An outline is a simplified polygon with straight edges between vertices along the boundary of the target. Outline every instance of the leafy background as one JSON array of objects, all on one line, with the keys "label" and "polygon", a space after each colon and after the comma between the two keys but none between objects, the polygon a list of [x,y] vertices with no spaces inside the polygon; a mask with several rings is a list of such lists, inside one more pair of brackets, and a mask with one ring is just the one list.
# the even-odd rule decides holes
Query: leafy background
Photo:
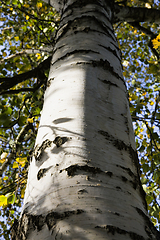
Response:
[{"label": "leafy background", "polygon": [[[33,149],[43,103],[43,95],[45,90],[47,77],[49,69],[49,65],[43,68],[41,65],[52,55],[52,51],[54,44],[54,33],[57,29],[60,18],[53,8],[38,0],[1,0],[0,16],[0,92],[0,174],[2,177],[0,181],[0,236],[7,240],[10,239],[10,228],[13,223],[14,219],[19,217],[23,201],[26,183],[29,160]],[[124,75],[127,85],[130,103],[130,109],[134,126],[137,146],[141,168],[141,179],[143,187],[146,192],[146,198],[149,213],[154,224],[159,228],[160,220],[159,198],[160,190],[160,93],[160,69],[158,57],[160,53],[159,40],[160,37],[152,42],[151,37],[127,22],[114,24],[114,27],[123,58]],[[145,1],[137,0],[128,0],[119,4],[130,6],[150,7],[160,9],[160,1],[156,0],[149,0]],[[160,27],[156,24],[140,23],[140,26],[152,32],[157,37],[160,33]],[[25,74],[31,70],[31,75]],[[5,171],[1,171],[5,164]]]}]

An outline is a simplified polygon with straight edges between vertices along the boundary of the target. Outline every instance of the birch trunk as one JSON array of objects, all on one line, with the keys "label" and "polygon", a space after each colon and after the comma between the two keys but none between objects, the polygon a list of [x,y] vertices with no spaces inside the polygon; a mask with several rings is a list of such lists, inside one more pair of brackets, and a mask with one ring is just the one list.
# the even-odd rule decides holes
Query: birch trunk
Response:
[{"label": "birch trunk", "polygon": [[125,240],[138,239],[143,240],[156,239],[154,229],[148,217],[144,195],[140,182],[138,161],[126,87],[122,74],[121,55],[111,23],[112,17],[112,9],[108,1],[78,1],[72,0],[63,5],[55,5],[59,11],[63,12],[62,19],[56,37],[56,42],[48,81],[48,85],[45,95],[44,104],[33,157],[30,167],[23,209],[19,223],[14,224],[12,239],[43,240],[60,239],[71,240]]}]

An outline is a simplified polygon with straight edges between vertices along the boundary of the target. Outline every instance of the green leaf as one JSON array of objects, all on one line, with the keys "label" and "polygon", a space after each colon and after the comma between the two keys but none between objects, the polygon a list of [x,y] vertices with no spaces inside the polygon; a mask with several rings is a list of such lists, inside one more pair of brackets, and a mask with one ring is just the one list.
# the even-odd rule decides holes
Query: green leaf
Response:
[{"label": "green leaf", "polygon": [[7,204],[13,204],[14,203],[16,198],[15,194],[13,194],[7,198]]}]

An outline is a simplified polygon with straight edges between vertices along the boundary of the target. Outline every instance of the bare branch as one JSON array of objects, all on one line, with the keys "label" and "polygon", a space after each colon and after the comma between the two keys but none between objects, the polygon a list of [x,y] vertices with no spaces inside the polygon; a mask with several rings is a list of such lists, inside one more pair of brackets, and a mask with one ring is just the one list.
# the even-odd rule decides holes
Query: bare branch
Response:
[{"label": "bare branch", "polygon": [[1,60],[0,63],[1,64],[8,60],[9,60],[18,56],[20,56],[24,54],[32,54],[41,53],[45,53],[43,52],[49,53],[53,52],[53,46],[49,45],[46,46],[39,49],[32,49],[34,48],[28,49],[24,49],[20,52],[18,52],[9,56],[8,57]]},{"label": "bare branch", "polygon": [[18,56],[20,56],[24,54],[25,52],[26,51],[23,51],[16,53],[9,56],[8,57],[1,60],[0,63],[1,64],[7,60],[9,60]]},{"label": "bare branch", "polygon": [[117,4],[115,4],[114,7],[114,15],[113,22],[115,23],[120,21],[125,22],[123,21],[130,22],[147,22],[160,24],[160,10],[155,9],[151,8],[150,9],[146,8],[134,7],[128,7],[120,6]]},{"label": "bare branch", "polygon": [[35,86],[37,87],[31,88],[22,88],[13,90],[5,91],[1,92],[1,95],[8,94],[19,94],[21,92],[34,92],[39,88],[41,87],[43,83],[41,81],[40,83]]},{"label": "bare branch", "polygon": [[40,79],[44,78],[44,76],[46,81],[46,78],[44,74],[44,71],[49,69],[50,65],[50,62],[52,57],[51,56],[49,57],[41,63],[35,68],[34,69],[29,71],[12,77],[0,78],[0,84],[1,82],[0,89],[1,93],[2,91],[7,90],[16,85],[30,78],[34,77],[38,77]]}]

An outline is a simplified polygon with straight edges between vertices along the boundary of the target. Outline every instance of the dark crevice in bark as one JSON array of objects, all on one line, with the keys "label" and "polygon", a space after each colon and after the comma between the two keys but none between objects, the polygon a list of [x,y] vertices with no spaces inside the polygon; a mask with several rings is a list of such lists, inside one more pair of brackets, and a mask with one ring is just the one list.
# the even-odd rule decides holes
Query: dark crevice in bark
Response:
[{"label": "dark crevice in bark", "polygon": [[99,78],[98,78],[100,81],[106,84],[108,84],[112,86],[118,87],[118,85],[108,80],[103,80]]},{"label": "dark crevice in bark", "polygon": [[137,179],[137,175],[136,175],[128,168],[123,167],[119,165],[116,165],[116,166],[121,168],[125,170],[125,173],[126,171],[131,178],[132,176],[133,181],[129,180],[124,176],[121,176],[121,178],[123,182],[127,182],[127,181],[131,183],[134,189],[137,189],[139,182]]},{"label": "dark crevice in bark", "polygon": [[135,174],[130,170],[132,169],[128,168],[118,165],[116,165],[116,167],[120,167],[121,168],[127,172],[129,176],[134,177],[135,177]]},{"label": "dark crevice in bark", "polygon": [[79,191],[78,189],[78,194],[82,194],[87,193],[89,192],[85,189],[80,189]]},{"label": "dark crevice in bark", "polygon": [[36,161],[40,161],[41,157],[43,153],[46,148],[51,147],[51,145],[53,141],[51,141],[48,139],[45,140],[45,142],[44,140],[40,146],[38,145],[36,145],[33,152],[33,156],[35,157]]},{"label": "dark crevice in bark", "polygon": [[54,212],[50,212],[52,213],[47,214],[45,221],[47,224],[49,230],[56,224],[57,220],[62,220],[69,217],[73,215],[77,215],[82,213],[85,211],[81,209],[77,209],[77,210],[70,211],[66,211],[62,213]]},{"label": "dark crevice in bark", "polygon": [[[97,12],[101,17],[102,15],[109,21],[110,21],[108,17],[104,12],[97,8],[98,9],[86,10],[80,14],[83,14],[79,17],[78,16],[75,18],[85,17],[90,17],[95,16],[93,17],[97,18]],[[61,21],[62,19],[61,23],[63,23],[63,21],[66,22],[64,21],[68,21],[63,19],[65,19],[69,17],[70,18],[71,11],[73,12],[74,10],[73,9],[68,11],[68,15],[66,15],[63,17],[62,17]],[[69,20],[70,21],[74,21],[75,17],[74,19],[74,16],[72,20]],[[91,12],[93,15],[90,15]],[[103,20],[102,23],[104,23]]]},{"label": "dark crevice in bark", "polygon": [[120,76],[119,75],[119,74],[114,71],[114,69],[107,60],[100,59],[99,61],[93,61],[95,60],[88,62],[79,62],[75,63],[78,65],[82,64],[87,65],[93,65],[91,66],[96,67],[100,68],[100,67],[104,69],[104,70],[108,70],[112,75],[119,79],[125,84],[124,79]]},{"label": "dark crevice in bark", "polygon": [[140,167],[137,152],[129,145],[128,145],[121,140],[117,139],[116,139],[111,135],[107,132],[102,130],[99,130],[98,133],[99,133],[105,137],[105,139],[111,141],[114,146],[119,150],[124,150],[128,152],[137,170],[137,175],[136,180],[132,182],[133,184],[134,189],[136,189],[138,184],[140,192],[140,193],[142,197],[145,208],[147,209],[147,204],[145,200],[145,197],[146,195],[142,187],[140,179]]},{"label": "dark crevice in bark", "polygon": [[[79,16],[81,17],[76,17],[72,20],[70,20],[62,26],[61,26],[57,32],[56,41],[56,42],[59,41],[60,38],[62,38],[62,36],[70,30],[75,31],[77,26],[80,28],[89,27],[87,26],[82,25],[88,23],[92,23],[91,22],[95,23],[95,26],[99,27],[100,30],[101,28],[105,35],[108,35],[115,43],[116,39],[113,34],[113,30],[111,29],[104,23],[99,20],[94,16]],[[91,24],[86,24],[89,25]]]},{"label": "dark crevice in bark", "polygon": [[66,137],[62,137],[58,136],[58,138],[57,136],[53,142],[55,144],[56,144],[57,147],[59,147],[65,143],[66,141],[67,143],[68,138]]},{"label": "dark crevice in bark", "polygon": [[118,73],[115,72],[113,67],[111,66],[110,62],[106,60],[101,59],[98,61],[91,61],[91,62],[94,68],[95,67],[101,67],[105,70],[109,70],[107,71],[111,72],[111,74],[117,78],[122,80],[123,82],[124,80],[124,79],[120,77]]},{"label": "dark crevice in bark", "polygon": [[60,170],[60,173],[65,170],[67,172],[68,176],[73,176],[75,175],[77,170],[79,170],[92,173],[93,174],[98,174],[102,173],[110,177],[114,174],[113,173],[109,171],[103,171],[99,168],[97,167],[93,167],[86,165],[80,166],[77,164],[73,165],[72,165],[67,168]]},{"label": "dark crevice in bark", "polygon": [[139,181],[138,183],[138,181],[136,176],[135,175],[133,181],[129,180],[124,176],[121,176],[122,181],[125,182],[129,182],[135,190],[137,189]]},{"label": "dark crevice in bark", "polygon": [[46,87],[50,87],[51,83],[54,79],[55,78],[52,78],[48,79],[48,80],[46,84]]},{"label": "dark crevice in bark", "polygon": [[34,156],[36,160],[36,161],[40,161],[42,155],[45,149],[51,147],[52,143],[53,143],[58,147],[59,147],[66,142],[67,142],[68,138],[66,137],[62,137],[58,136],[52,141],[51,141],[48,139],[44,140],[40,146],[38,145],[37,144],[32,154],[32,156]]},{"label": "dark crevice in bark", "polygon": [[11,229],[11,239],[14,240],[27,240],[27,238],[32,229],[38,231],[36,232],[41,231],[44,225],[47,224],[49,230],[53,229],[54,232],[54,226],[56,225],[57,221],[65,219],[73,215],[77,215],[82,213],[85,211],[81,209],[75,209],[77,210],[70,211],[66,211],[62,213],[56,212],[51,212],[46,215],[46,216],[39,215],[35,215],[27,214],[25,211],[23,214],[20,220],[21,221],[15,220],[13,225]]},{"label": "dark crevice in bark", "polygon": [[37,178],[39,180],[46,175],[44,174],[53,166],[49,166],[51,167],[41,169],[38,171]]},{"label": "dark crevice in bark", "polygon": [[78,0],[76,1],[68,6],[68,8],[67,6],[63,12],[63,14],[66,13],[66,12],[71,10],[71,9],[84,7],[89,4],[95,5],[99,6],[103,8],[104,7],[101,3],[101,1],[97,0],[80,0],[82,1]]},{"label": "dark crevice in bark", "polygon": [[156,236],[156,240],[160,240],[160,233],[153,224],[150,219],[148,215],[147,215],[140,209],[136,207],[135,210],[136,208],[136,210],[139,214],[140,215],[142,216],[146,224],[145,229],[145,230],[149,237],[152,237],[152,234]]},{"label": "dark crevice in bark", "polygon": [[94,53],[98,54],[100,53],[92,50],[84,50],[86,49],[82,50],[81,49],[79,50],[75,50],[71,52],[66,53],[65,55],[59,58],[54,62],[51,63],[54,64],[59,61],[62,60],[62,61],[66,58],[70,56],[78,53],[81,54],[85,54],[85,55],[89,53]]},{"label": "dark crevice in bark", "polygon": [[[105,36],[110,37],[106,32],[103,32],[99,30],[95,30],[87,26],[88,27],[83,27],[82,25],[82,28],[78,30],[73,30],[73,33],[70,34],[70,36],[80,33],[85,32],[85,33],[94,32],[105,35]],[[121,60],[118,56],[115,49],[114,51],[113,49],[109,47],[105,47],[105,46],[99,44],[99,46],[103,47],[104,48],[105,48],[110,51],[121,61]],[[122,55],[120,49],[113,43],[115,42],[110,42],[111,45],[113,45],[113,47],[117,49],[118,52],[120,52],[120,56]],[[65,47],[64,43],[63,45],[56,48],[56,46],[55,46],[53,54],[53,56],[55,52],[60,49],[64,47]],[[123,70],[123,67],[121,64],[122,68]]]},{"label": "dark crevice in bark", "polygon": [[[109,47],[104,46],[100,44],[98,44],[99,46],[111,52],[115,55],[115,57],[119,59],[120,63],[121,63],[121,59],[122,61],[121,56],[120,57],[117,55],[117,51],[116,50]],[[114,47],[116,47],[115,44]],[[119,52],[120,52],[120,51],[119,50]],[[123,67],[122,66],[122,68],[123,68]]]},{"label": "dark crevice in bark", "polygon": [[[105,0],[104,5],[103,3],[102,5],[102,1],[98,0],[78,0],[68,6],[64,9],[63,13],[64,15],[67,11],[70,12],[71,15],[71,10],[75,8],[81,8],[87,6],[89,4],[96,5],[97,8],[95,9],[98,10],[98,8],[106,9],[105,10],[107,13],[107,9],[108,5],[113,11],[114,9],[114,1],[109,0]],[[106,18],[108,17],[106,16],[105,16]],[[104,12],[99,12],[102,13]]]},{"label": "dark crevice in bark", "polygon": [[[118,227],[109,225],[101,226],[97,225],[99,226],[94,227],[97,228],[102,229],[107,231],[107,232],[112,234],[113,235],[116,233],[125,235],[127,234],[129,235],[131,239],[136,240],[146,240],[145,238],[142,236],[133,232],[124,230]],[[151,238],[150,238],[148,239],[147,240],[152,240]]]}]

